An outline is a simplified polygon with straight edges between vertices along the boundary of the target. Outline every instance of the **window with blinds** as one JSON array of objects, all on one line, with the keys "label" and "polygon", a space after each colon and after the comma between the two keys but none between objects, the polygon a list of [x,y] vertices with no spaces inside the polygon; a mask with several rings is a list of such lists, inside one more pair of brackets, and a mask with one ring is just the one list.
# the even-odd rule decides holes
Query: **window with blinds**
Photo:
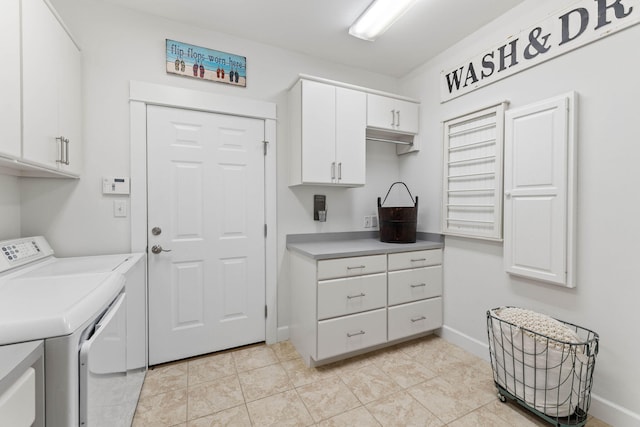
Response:
[{"label": "window with blinds", "polygon": [[444,146],[442,224],[442,234],[502,241],[502,183],[504,112],[506,102],[491,107],[445,121],[443,125],[444,137]]}]

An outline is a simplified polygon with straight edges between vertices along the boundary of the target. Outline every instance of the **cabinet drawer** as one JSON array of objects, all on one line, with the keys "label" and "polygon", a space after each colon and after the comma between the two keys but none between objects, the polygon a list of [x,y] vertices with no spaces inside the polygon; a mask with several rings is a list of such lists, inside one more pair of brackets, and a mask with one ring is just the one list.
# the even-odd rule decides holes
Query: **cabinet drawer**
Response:
[{"label": "cabinet drawer", "polygon": [[385,342],[387,334],[386,327],[387,322],[386,315],[386,309],[372,311],[318,322],[318,335],[317,360],[320,360],[379,344]]},{"label": "cabinet drawer", "polygon": [[356,276],[384,272],[386,271],[386,255],[375,255],[371,256],[344,258],[318,261],[318,280],[332,279],[335,278]]},{"label": "cabinet drawer", "polygon": [[389,308],[388,311],[388,324],[389,330],[388,337],[389,341],[436,329],[442,326],[442,299],[439,297],[426,300],[409,303]]},{"label": "cabinet drawer", "polygon": [[318,287],[318,319],[323,319],[361,312],[383,307],[386,305],[386,276],[383,272],[378,274],[337,279],[319,282]]},{"label": "cabinet drawer", "polygon": [[434,266],[390,272],[388,276],[388,284],[389,288],[388,295],[388,303],[390,306],[442,295],[442,266]]},{"label": "cabinet drawer", "polygon": [[399,270],[413,268],[442,264],[442,250],[438,249],[431,249],[433,250],[428,250],[408,252],[389,254],[389,271]]}]

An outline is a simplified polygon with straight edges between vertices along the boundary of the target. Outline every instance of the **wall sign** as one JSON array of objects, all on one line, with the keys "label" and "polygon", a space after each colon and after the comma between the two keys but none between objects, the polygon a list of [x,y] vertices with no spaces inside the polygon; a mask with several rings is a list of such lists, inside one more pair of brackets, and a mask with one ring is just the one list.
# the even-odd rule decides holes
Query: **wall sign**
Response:
[{"label": "wall sign", "polygon": [[640,0],[581,0],[575,2],[572,6],[551,15],[539,24],[510,37],[502,44],[486,51],[466,62],[455,67],[447,68],[441,72],[441,102],[445,102],[484,86],[585,45],[640,22]]},{"label": "wall sign", "polygon": [[168,39],[166,39],[166,69],[168,73],[199,79],[213,81],[246,87],[246,57],[236,55],[180,42]]}]

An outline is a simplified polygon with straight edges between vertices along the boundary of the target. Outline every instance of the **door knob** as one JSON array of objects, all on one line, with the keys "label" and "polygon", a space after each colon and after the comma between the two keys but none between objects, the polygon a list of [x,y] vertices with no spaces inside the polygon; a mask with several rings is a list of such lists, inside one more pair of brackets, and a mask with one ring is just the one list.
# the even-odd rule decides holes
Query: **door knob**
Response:
[{"label": "door knob", "polygon": [[153,245],[151,249],[152,253],[156,254],[160,254],[162,252],[171,252],[171,250],[166,250],[161,247],[163,246],[157,245]]}]

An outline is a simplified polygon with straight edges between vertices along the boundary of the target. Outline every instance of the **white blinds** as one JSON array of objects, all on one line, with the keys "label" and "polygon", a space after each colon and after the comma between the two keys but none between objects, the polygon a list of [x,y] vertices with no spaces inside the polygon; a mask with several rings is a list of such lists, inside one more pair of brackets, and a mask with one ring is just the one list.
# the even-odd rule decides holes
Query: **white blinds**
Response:
[{"label": "white blinds", "polygon": [[450,120],[444,122],[444,164],[442,218],[442,234],[497,240],[502,240],[502,182],[504,111],[506,102]]}]

